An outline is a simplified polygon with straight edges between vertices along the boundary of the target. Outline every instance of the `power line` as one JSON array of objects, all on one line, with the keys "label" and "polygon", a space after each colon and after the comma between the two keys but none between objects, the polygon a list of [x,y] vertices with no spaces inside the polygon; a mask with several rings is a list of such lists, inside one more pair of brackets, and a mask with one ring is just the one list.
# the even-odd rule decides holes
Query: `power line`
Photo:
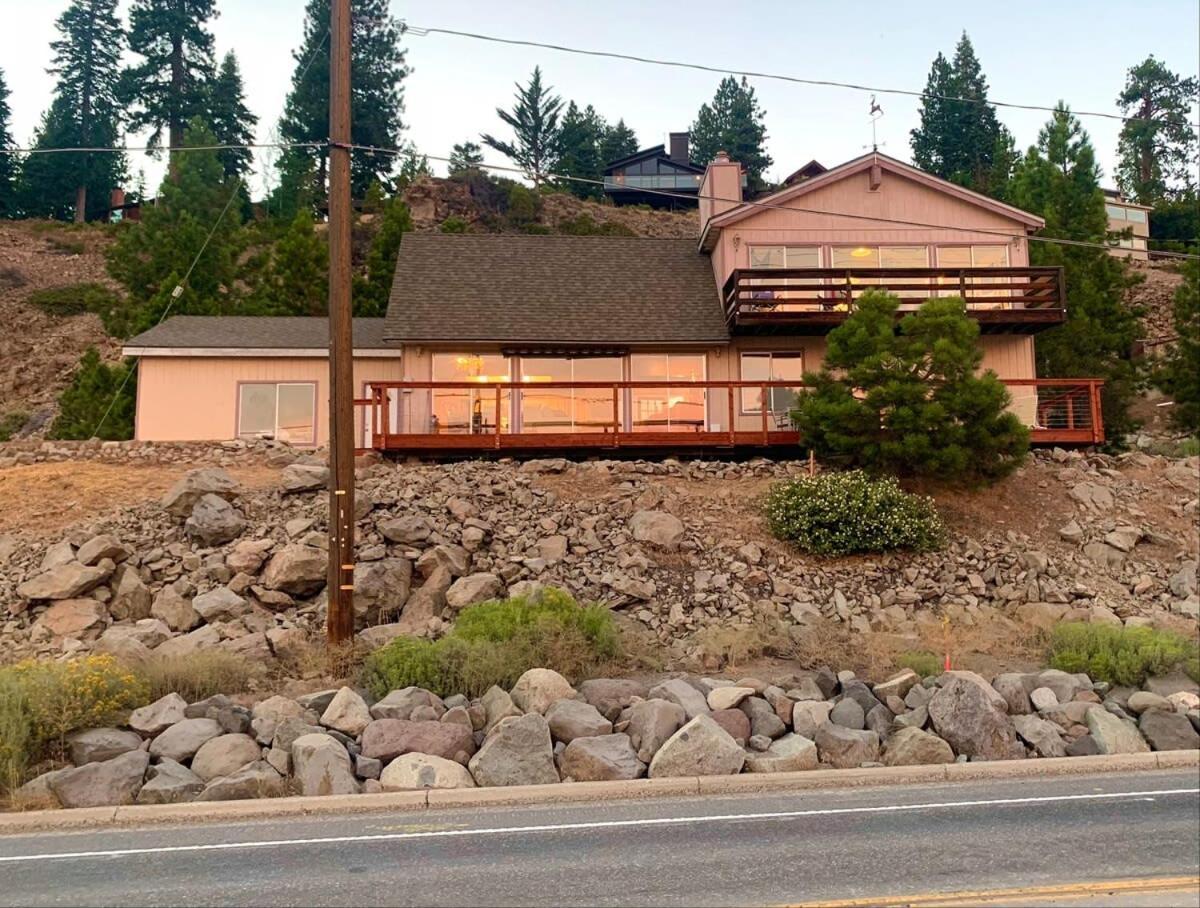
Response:
[{"label": "power line", "polygon": [[[445,28],[410,26],[401,19],[401,32],[419,37],[440,34],[514,46],[542,48],[559,52],[701,71],[724,75],[733,75],[823,87],[834,87],[881,94],[889,94],[920,98],[931,97],[941,100],[1025,110],[1055,112],[1056,107],[939,94],[907,89],[883,87],[833,80],[809,78],[775,73],[721,67],[691,62],[661,59],[619,52],[587,49],[523,39],[508,38]],[[1072,111],[1073,115],[1096,117],[1128,122],[1147,122],[1147,118],[1125,116],[1109,112],[1091,111]],[[1189,124],[1199,128],[1200,124]]]},{"label": "power line", "polygon": [[166,152],[171,153],[184,152],[236,150],[310,148],[324,148],[328,146],[327,141],[319,142],[282,142],[171,146],[158,145],[105,147],[0,148],[0,153],[33,155],[71,153],[115,153],[138,152]]}]

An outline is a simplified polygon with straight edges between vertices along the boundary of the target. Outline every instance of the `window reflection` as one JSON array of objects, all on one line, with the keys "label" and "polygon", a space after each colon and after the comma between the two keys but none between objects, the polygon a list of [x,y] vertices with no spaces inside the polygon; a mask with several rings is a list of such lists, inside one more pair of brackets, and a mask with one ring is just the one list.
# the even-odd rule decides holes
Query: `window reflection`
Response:
[{"label": "window reflection", "polygon": [[[698,432],[704,430],[706,423],[706,396],[703,388],[685,387],[682,383],[705,381],[705,358],[703,354],[635,354],[630,357],[631,381],[664,381],[662,388],[633,388],[631,394],[631,427],[634,432]],[[682,384],[671,386],[668,382],[677,382]]]},{"label": "window reflection", "polygon": [[[480,434],[496,431],[496,390],[482,387],[465,389],[437,389],[432,392],[431,431],[454,434]],[[500,354],[466,354],[438,353],[433,355],[432,372],[434,381],[475,382],[484,385],[493,382],[511,381],[510,361]],[[500,431],[509,431],[512,393],[506,389],[500,392]]]},{"label": "window reflection", "polygon": [[[609,432],[614,431],[613,394],[612,388],[537,388],[537,383],[564,382],[620,382],[623,377],[623,362],[620,357],[570,358],[526,357],[521,360],[521,383],[532,387],[523,387],[520,393],[521,431],[529,433],[572,432],[576,433]],[[621,395],[618,390],[618,408]]]}]

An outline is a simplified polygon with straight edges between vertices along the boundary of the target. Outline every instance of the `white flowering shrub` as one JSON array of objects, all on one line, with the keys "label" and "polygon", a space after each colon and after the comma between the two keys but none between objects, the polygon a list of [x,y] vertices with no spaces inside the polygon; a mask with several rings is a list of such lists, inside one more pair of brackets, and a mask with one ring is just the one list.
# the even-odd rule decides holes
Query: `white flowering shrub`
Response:
[{"label": "white flowering shrub", "polygon": [[778,483],[768,493],[765,508],[766,518],[773,534],[806,552],[821,555],[843,555],[897,550],[930,551],[943,545],[945,530],[932,498],[906,493],[893,478],[873,478],[861,471],[824,474]]}]

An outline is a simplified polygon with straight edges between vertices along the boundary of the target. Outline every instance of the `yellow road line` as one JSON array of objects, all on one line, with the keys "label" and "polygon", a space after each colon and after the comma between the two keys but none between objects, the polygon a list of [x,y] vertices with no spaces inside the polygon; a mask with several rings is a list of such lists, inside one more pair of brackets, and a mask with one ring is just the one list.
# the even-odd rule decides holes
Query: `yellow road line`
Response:
[{"label": "yellow road line", "polygon": [[1200,889],[1200,876],[1114,880],[1002,889],[931,893],[799,903],[791,908],[908,908],[947,908],[960,905],[976,905],[1018,899],[1078,897],[1173,890]]}]

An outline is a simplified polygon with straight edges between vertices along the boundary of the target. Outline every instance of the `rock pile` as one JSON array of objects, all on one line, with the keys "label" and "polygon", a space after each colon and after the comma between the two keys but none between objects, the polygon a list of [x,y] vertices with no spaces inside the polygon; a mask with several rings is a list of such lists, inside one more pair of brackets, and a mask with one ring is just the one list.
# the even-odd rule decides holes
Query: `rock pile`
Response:
[{"label": "rock pile", "polygon": [[990,682],[973,672],[955,671],[923,680],[909,669],[876,684],[826,669],[795,674],[771,684],[755,678],[728,680],[684,676],[652,684],[626,679],[592,679],[575,687],[550,669],[532,669],[509,692],[494,686],[482,698],[446,697],[416,687],[394,690],[376,702],[347,686],[293,699],[274,695],[247,708],[220,694],[190,705],[174,693],[131,713],[126,728],[91,728],[73,733],[67,741],[73,766],[40,774],[16,793],[19,804],[71,807],[242,799],[297,793],[310,796],[436,788],[461,788],[796,771],[881,765],[895,766],[1200,748],[1200,698],[1197,685],[1183,677],[1152,679],[1144,690],[1116,688],[1057,670],[998,676]]}]

